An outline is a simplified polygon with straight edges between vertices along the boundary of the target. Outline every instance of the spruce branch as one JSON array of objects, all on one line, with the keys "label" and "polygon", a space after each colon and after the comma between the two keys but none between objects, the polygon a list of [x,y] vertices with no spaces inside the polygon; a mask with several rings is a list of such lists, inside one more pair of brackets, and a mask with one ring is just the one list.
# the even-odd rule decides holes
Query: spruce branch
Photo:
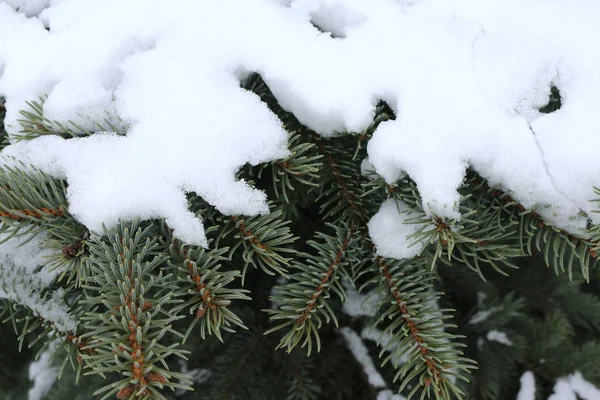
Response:
[{"label": "spruce branch", "polygon": [[[432,395],[439,399],[449,399],[454,396],[462,397],[463,393],[454,382],[455,378],[465,380],[473,366],[473,361],[463,357],[457,347],[462,346],[457,341],[460,337],[447,333],[445,329],[454,327],[443,322],[450,317],[450,310],[438,310],[435,301],[437,294],[431,292],[431,281],[435,279],[434,273],[423,268],[426,257],[419,257],[407,263],[392,261],[388,262],[373,254],[376,276],[371,283],[378,283],[380,288],[381,304],[392,304],[381,316],[380,321],[392,320],[382,332],[392,338],[384,344],[378,343],[382,348],[381,356],[388,348],[397,350],[383,360],[384,364],[393,359],[397,360],[406,355],[409,360],[401,366],[395,365],[398,371],[394,379],[403,378],[400,391],[416,376],[419,383],[409,394],[409,398],[421,390],[421,398]],[[340,145],[339,140],[330,146],[324,139],[317,138],[325,155],[325,176],[329,176],[331,190],[321,192],[326,200],[322,208],[324,217],[336,221],[346,218],[356,222],[362,234],[363,242],[369,244],[369,253],[374,252],[374,247],[369,237],[366,225],[369,219],[369,210],[376,210],[382,200],[381,191],[375,184],[357,178],[360,174],[355,160],[357,152],[351,153],[349,145]],[[435,242],[446,251],[450,240],[454,243],[477,243],[482,242],[453,232],[449,236],[442,219],[438,225],[433,224],[433,232],[425,232],[435,221],[425,215],[417,189],[411,180],[405,179],[397,185],[384,184],[384,192],[389,196],[403,200],[421,211],[423,221],[411,221],[423,224],[423,230],[415,235],[417,241]],[[357,274],[369,273],[369,268]]]},{"label": "spruce branch", "polygon": [[499,208],[503,211],[505,220],[516,220],[519,224],[519,241],[524,251],[531,256],[534,240],[537,249],[544,254],[546,265],[554,270],[556,274],[566,271],[572,280],[574,266],[578,264],[582,276],[589,281],[589,269],[597,264],[597,258],[598,238],[594,237],[594,226],[588,232],[589,237],[574,234],[550,225],[534,210],[528,210],[504,192],[496,188],[490,187],[482,178],[476,178],[475,181],[486,194],[495,200]]},{"label": "spruce branch", "polygon": [[421,390],[421,397],[433,395],[437,399],[450,399],[454,396],[460,397],[464,395],[454,382],[455,378],[466,380],[462,373],[468,374],[474,367],[471,360],[464,358],[457,348],[461,346],[457,341],[460,337],[448,333],[444,330],[455,327],[444,322],[449,317],[448,310],[439,310],[436,303],[439,294],[431,291],[431,282],[436,276],[423,268],[423,260],[410,262],[390,261],[377,257],[374,262],[379,266],[380,274],[373,282],[380,282],[381,304],[390,304],[378,320],[382,323],[387,320],[392,320],[381,333],[390,335],[391,339],[384,345],[380,357],[385,350],[396,349],[383,360],[384,364],[393,359],[407,358],[407,362],[401,366],[396,366],[398,371],[394,379],[402,378],[401,392],[412,378],[417,378],[419,383],[408,395],[409,399]]},{"label": "spruce branch", "polygon": [[[114,118],[108,115],[101,122],[94,122],[95,129],[91,131],[78,125],[73,121],[63,124],[57,121],[51,121],[44,116],[44,106],[47,96],[42,96],[36,101],[30,101],[26,102],[28,109],[20,111],[21,118],[17,121],[21,128],[19,132],[11,136],[11,140],[18,142],[22,140],[31,140],[41,136],[52,135],[59,136],[66,139],[90,136],[97,132],[114,132],[121,135],[125,134],[123,128],[119,128],[110,120]],[[118,120],[118,124],[122,124],[122,120]]]},{"label": "spruce branch", "polygon": [[65,291],[61,288],[53,290],[47,286],[40,276],[31,274],[27,269],[10,264],[1,264],[0,269],[0,294],[3,298],[4,305],[0,313],[0,318],[7,316],[2,322],[12,321],[15,332],[18,336],[19,348],[21,348],[27,336],[42,326],[43,336],[54,336],[75,329],[77,322],[70,313],[70,309],[65,300]]},{"label": "spruce branch", "polygon": [[228,332],[234,332],[232,327],[236,326],[246,329],[241,319],[228,308],[233,300],[250,300],[247,290],[227,287],[236,279],[241,277],[239,271],[220,271],[220,262],[228,260],[224,255],[230,250],[226,248],[218,248],[208,251],[204,249],[190,248],[176,239],[172,238],[169,248],[172,256],[170,263],[177,266],[179,270],[177,290],[179,297],[188,298],[184,302],[174,307],[173,312],[176,313],[187,308],[194,317],[182,340],[187,339],[196,324],[200,322],[200,334],[203,339],[208,335],[213,334],[220,340],[222,340],[221,330]]},{"label": "spruce branch", "polygon": [[65,182],[51,177],[39,170],[32,167],[27,167],[19,162],[16,167],[4,165],[0,170],[0,219],[3,223],[0,231],[12,234],[20,234],[37,233],[42,225],[51,226],[62,225],[56,220],[72,219],[67,211],[66,190]]},{"label": "spruce branch", "polygon": [[319,154],[314,143],[302,141],[302,137],[307,130],[292,114],[283,110],[272,93],[259,74],[251,74],[242,85],[245,89],[255,93],[280,120],[288,134],[288,146],[290,155],[283,159],[259,166],[257,174],[259,178],[268,166],[271,171],[271,176],[276,197],[286,203],[291,203],[287,192],[295,190],[294,182],[310,187],[318,186],[319,171],[322,167],[321,154]]},{"label": "spruce branch", "polygon": [[50,254],[47,258],[48,269],[62,271],[58,279],[63,282],[68,288],[70,284],[75,288],[79,287],[89,275],[89,265],[84,261],[88,254],[87,247],[88,246],[89,232],[85,227],[70,217],[60,225],[48,226],[43,242],[44,246],[51,250]]},{"label": "spruce branch", "polygon": [[348,218],[354,219],[365,226],[368,220],[362,197],[362,186],[359,180],[360,170],[357,166],[354,146],[354,141],[343,141],[339,138],[335,140],[322,138],[313,133],[312,138],[318,143],[320,150],[324,157],[325,171],[321,185],[321,190],[317,201],[323,200],[321,207],[321,212],[324,219],[332,221],[342,221]]},{"label": "spruce branch", "polygon": [[286,268],[292,260],[284,255],[297,252],[290,246],[297,238],[289,231],[289,222],[281,219],[283,212],[279,209],[265,215],[246,217],[235,216],[219,218],[224,223],[217,240],[217,244],[225,237],[233,233],[235,241],[230,251],[232,255],[237,252],[240,247],[244,250],[241,253],[244,264],[242,272],[242,283],[244,280],[246,270],[249,265],[259,268],[269,275],[281,275],[286,276],[287,272]]},{"label": "spruce branch", "polygon": [[340,299],[344,302],[346,295],[339,276],[351,277],[346,269],[353,258],[349,253],[352,242],[356,240],[354,227],[345,225],[339,226],[329,225],[335,232],[334,237],[323,233],[317,233],[316,239],[308,242],[316,254],[302,253],[303,262],[298,261],[294,265],[295,273],[291,275],[290,281],[275,288],[275,293],[272,297],[272,301],[280,305],[278,309],[265,311],[271,314],[271,320],[284,320],[284,322],[268,330],[265,335],[284,328],[288,330],[280,342],[277,348],[284,347],[289,352],[298,345],[306,348],[309,356],[314,342],[318,352],[321,346],[318,330],[324,322],[328,323],[332,320],[337,327],[338,322],[334,312],[327,301],[331,295],[331,291],[337,294]]},{"label": "spruce branch", "polygon": [[164,387],[190,389],[186,375],[169,371],[165,358],[174,356],[185,359],[186,352],[180,349],[177,342],[167,345],[162,343],[167,335],[182,336],[172,328],[172,323],[182,317],[168,310],[177,302],[172,291],[177,287],[172,282],[172,274],[163,275],[163,267],[169,258],[160,251],[156,232],[149,226],[143,227],[135,222],[130,224],[123,223],[103,236],[89,242],[91,274],[83,288],[98,293],[82,301],[94,310],[82,318],[86,331],[83,336],[88,343],[84,350],[90,349],[95,353],[83,356],[87,368],[96,374],[119,373],[123,378],[100,389],[95,394],[103,394],[103,400],[115,394],[117,398],[166,399],[160,392]]},{"label": "spruce branch", "polygon": [[[288,190],[295,190],[292,180],[299,182],[301,184],[311,187],[318,187],[319,172],[322,168],[321,155],[315,151],[315,146],[313,143],[301,142],[301,135],[293,131],[289,138],[289,146],[290,156],[280,160],[276,161],[271,164],[271,171],[275,195],[278,199],[282,199],[286,203],[291,203],[287,193]],[[258,175],[260,178],[262,170],[260,170]]]}]

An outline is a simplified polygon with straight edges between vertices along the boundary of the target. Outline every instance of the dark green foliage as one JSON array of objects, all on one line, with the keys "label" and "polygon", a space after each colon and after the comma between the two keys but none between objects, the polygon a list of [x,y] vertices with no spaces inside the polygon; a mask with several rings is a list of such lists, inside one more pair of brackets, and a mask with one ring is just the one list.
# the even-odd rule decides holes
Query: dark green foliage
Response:
[{"label": "dark green foliage", "polygon": [[[300,124],[293,115],[283,110],[258,74],[250,74],[242,86],[255,93],[278,116],[289,135],[289,155],[281,160],[241,169],[239,176],[268,193],[271,213],[258,216],[224,216],[194,193],[187,193],[190,210],[203,219],[210,246],[206,250],[177,240],[164,221],[129,221],[105,232],[91,233],[68,214],[67,183],[20,164],[0,168],[0,231],[7,236],[44,234],[43,244],[51,253],[46,265],[61,271],[56,280],[39,294],[43,299],[60,289],[78,326],[65,333],[17,300],[1,300],[0,315],[22,346],[22,356],[13,354],[18,344],[0,352],[0,357],[12,357],[15,368],[0,376],[0,394],[22,399],[28,385],[24,369],[30,357],[58,344],[53,363],[61,371],[61,381],[47,394],[47,399],[111,397],[161,399],[375,400],[383,389],[422,399],[514,399],[524,371],[533,371],[540,394],[547,397],[557,379],[580,370],[589,381],[599,386],[600,276],[595,264],[600,245],[599,224],[576,236],[550,226],[533,210],[528,210],[470,169],[461,187],[460,222],[425,213],[416,184],[407,176],[390,183],[361,168],[367,144],[378,124],[395,116],[383,101],[374,108],[374,121],[365,132],[341,133],[324,139]],[[414,258],[399,261],[378,257],[367,224],[387,198],[410,211],[406,222],[418,227],[410,239],[420,250]],[[22,111],[21,132],[10,140],[29,140],[48,134],[70,139],[108,130],[123,134],[107,120],[92,132],[71,124],[66,126],[44,119],[42,98]],[[358,332],[386,385],[374,388],[340,332],[341,326]],[[374,303],[368,315],[346,315],[341,307],[356,289]]]},{"label": "dark green foliage", "polygon": [[29,387],[28,376],[28,370],[29,364],[34,357],[37,350],[36,348],[24,348],[20,350],[17,346],[9,346],[10,342],[15,343],[18,339],[14,332],[13,327],[7,324],[0,324],[0,336],[6,345],[2,346],[2,351],[0,351],[0,398],[7,400],[24,400],[27,398],[25,389]]},{"label": "dark green foliage", "polygon": [[338,322],[334,311],[328,303],[329,299],[334,292],[342,302],[346,297],[341,281],[342,276],[352,280],[348,270],[349,264],[360,263],[360,254],[350,254],[353,242],[361,240],[352,225],[330,226],[336,234],[332,236],[317,232],[316,239],[306,242],[313,249],[313,253],[303,253],[299,255],[303,260],[294,265],[295,272],[288,281],[276,287],[272,300],[275,304],[282,305],[278,308],[265,310],[272,315],[271,320],[278,321],[283,320],[266,333],[286,328],[287,333],[282,339],[278,347],[283,347],[290,351],[299,345],[306,348],[309,356],[314,344],[318,352],[321,346],[319,330],[324,323],[334,322],[337,327]]},{"label": "dark green foliage", "polygon": [[105,238],[98,238],[91,242],[89,263],[91,267],[90,275],[83,287],[90,291],[90,295],[82,304],[89,304],[92,311],[82,318],[87,331],[80,337],[88,343],[81,348],[85,354],[86,367],[98,374],[118,373],[123,375],[123,379],[101,389],[96,393],[104,393],[104,399],[118,393],[130,393],[124,398],[164,398],[160,393],[163,387],[178,388],[187,388],[173,380],[185,377],[169,371],[164,358],[175,356],[185,359],[185,352],[178,348],[178,343],[173,344],[164,339],[168,334],[179,335],[172,327],[172,323],[181,317],[175,312],[168,312],[171,305],[177,302],[172,291],[177,288],[171,274],[160,269],[168,259],[167,255],[158,251],[157,232],[153,232],[150,227],[143,228],[134,223],[129,226],[123,224],[116,229],[107,233]]}]

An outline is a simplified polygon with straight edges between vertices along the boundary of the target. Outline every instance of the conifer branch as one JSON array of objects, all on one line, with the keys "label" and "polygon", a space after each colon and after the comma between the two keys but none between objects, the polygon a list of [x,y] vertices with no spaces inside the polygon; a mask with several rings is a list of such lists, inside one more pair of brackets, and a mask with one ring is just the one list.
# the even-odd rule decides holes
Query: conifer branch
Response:
[{"label": "conifer branch", "polygon": [[93,373],[102,374],[117,372],[125,377],[98,390],[97,394],[104,393],[103,400],[115,394],[118,398],[166,399],[159,391],[164,387],[190,389],[187,385],[175,381],[189,382],[185,375],[169,371],[165,359],[170,356],[185,358],[185,351],[177,348],[180,344],[163,345],[159,341],[168,333],[180,336],[170,325],[182,317],[167,309],[176,302],[172,290],[177,287],[171,282],[171,274],[164,275],[160,267],[167,261],[167,257],[159,251],[156,235],[149,227],[141,228],[138,223],[122,224],[102,237],[90,243],[90,261],[92,272],[83,288],[99,293],[82,301],[95,310],[84,317],[86,333],[82,336],[89,342],[83,350],[91,349],[95,353],[83,356],[87,367],[92,369]]},{"label": "conifer branch", "polygon": [[265,311],[271,314],[271,320],[284,320],[284,322],[267,331],[266,334],[285,328],[287,332],[277,347],[285,347],[289,352],[299,344],[303,347],[307,346],[307,351],[310,356],[314,340],[318,352],[321,346],[318,331],[323,322],[322,317],[326,323],[333,321],[337,327],[338,322],[334,312],[327,303],[331,291],[335,292],[341,300],[345,300],[345,291],[340,282],[339,274],[349,277],[346,267],[353,258],[348,253],[355,234],[355,228],[351,226],[330,226],[335,232],[335,236],[331,236],[321,233],[317,233],[317,241],[309,241],[308,244],[315,250],[316,254],[301,253],[305,261],[294,264],[295,273],[291,275],[290,281],[283,285],[276,287],[272,301],[280,305],[278,309]]},{"label": "conifer branch", "polygon": [[450,399],[454,396],[461,397],[463,394],[453,381],[455,377],[466,381],[462,374],[473,368],[472,361],[462,357],[462,353],[455,348],[462,345],[455,340],[461,338],[444,331],[455,326],[443,322],[450,317],[446,313],[450,310],[439,310],[435,302],[439,294],[431,292],[431,281],[435,278],[432,273],[423,269],[423,260],[408,263],[392,261],[388,263],[377,256],[374,261],[379,266],[380,276],[373,281],[379,281],[382,304],[391,304],[382,314],[379,321],[393,320],[383,330],[382,335],[388,335],[392,338],[384,345],[380,355],[388,349],[393,352],[384,359],[384,364],[393,359],[407,358],[407,362],[401,366],[394,366],[399,369],[394,379],[402,378],[401,392],[413,378],[417,378],[419,383],[408,395],[409,399],[421,390],[421,397],[433,395],[437,399]]},{"label": "conifer branch", "polygon": [[243,283],[248,264],[261,269],[269,275],[279,275],[286,276],[287,272],[286,268],[292,260],[284,255],[297,252],[290,246],[297,238],[291,233],[288,226],[289,222],[281,219],[283,213],[280,209],[266,215],[246,217],[232,216],[226,220],[217,240],[217,245],[222,238],[232,233],[236,240],[230,251],[232,256],[240,247],[244,248],[241,255],[244,262],[244,267],[242,271],[242,281]]},{"label": "conifer branch", "polygon": [[259,74],[251,74],[243,85],[245,89],[255,93],[268,106],[270,110],[278,116],[288,134],[288,146],[290,155],[285,158],[258,167],[258,178],[262,176],[263,171],[269,166],[271,170],[272,181],[276,197],[289,204],[288,190],[295,190],[293,181],[312,188],[318,186],[319,172],[322,167],[322,155],[317,152],[315,144],[310,142],[302,141],[302,136],[307,129],[298,121],[294,115],[283,110],[272,93]]},{"label": "conifer branch", "polygon": [[66,198],[66,186],[65,182],[51,177],[37,169],[20,164],[20,167],[10,167],[6,165],[0,167],[0,220],[2,224],[0,231],[15,235],[34,234],[38,233],[42,227],[61,229],[62,225],[68,221],[72,224],[73,218],[67,213],[68,205]]},{"label": "conifer branch", "polygon": [[594,238],[594,229],[587,230],[590,237],[576,235],[550,225],[537,213],[533,210],[528,210],[504,192],[496,188],[490,187],[483,179],[476,177],[472,182],[478,186],[500,206],[497,207],[504,212],[504,220],[516,220],[520,226],[518,234],[520,244],[530,255],[534,238],[536,247],[543,255],[547,266],[553,268],[557,274],[566,270],[571,280],[574,263],[578,263],[583,277],[587,280],[589,279],[589,268],[595,266],[598,261],[596,249],[600,248],[600,240]]},{"label": "conifer branch", "polygon": [[[91,131],[78,125],[73,121],[63,124],[57,121],[51,121],[44,116],[44,106],[47,96],[42,96],[36,101],[32,101],[26,102],[28,109],[20,111],[21,118],[17,121],[21,128],[19,132],[11,137],[16,143],[22,140],[31,140],[41,136],[54,135],[62,137],[66,139],[90,136],[97,132],[113,132],[124,136],[124,129],[118,127],[111,121],[112,117],[107,114],[103,121],[94,123],[95,129]],[[123,121],[119,120],[117,122],[123,126]]]},{"label": "conifer branch", "polygon": [[360,171],[357,167],[355,160],[355,154],[349,144],[337,142],[335,144],[312,133],[312,137],[318,144],[326,165],[324,180],[326,181],[321,184],[321,192],[318,200],[325,199],[321,207],[324,219],[329,219],[333,217],[342,219],[348,216],[356,219],[360,224],[365,225],[369,221],[364,206],[360,191],[362,186],[355,177],[360,176]]},{"label": "conifer branch", "polygon": [[182,274],[178,274],[178,297],[188,298],[184,302],[174,307],[173,312],[177,313],[182,310],[187,309],[195,315],[187,331],[183,336],[183,341],[187,339],[195,325],[199,322],[201,327],[200,332],[202,338],[214,333],[218,339],[222,340],[221,330],[228,332],[234,332],[233,325],[246,329],[240,318],[227,308],[235,300],[249,300],[246,289],[232,288],[227,287],[235,280],[241,277],[238,270],[228,271],[220,271],[220,262],[229,260],[223,255],[228,252],[227,248],[219,248],[208,251],[201,249],[191,249],[176,239],[171,238],[172,242],[169,247],[172,255],[178,257],[169,261],[173,265],[181,265],[177,267]]}]

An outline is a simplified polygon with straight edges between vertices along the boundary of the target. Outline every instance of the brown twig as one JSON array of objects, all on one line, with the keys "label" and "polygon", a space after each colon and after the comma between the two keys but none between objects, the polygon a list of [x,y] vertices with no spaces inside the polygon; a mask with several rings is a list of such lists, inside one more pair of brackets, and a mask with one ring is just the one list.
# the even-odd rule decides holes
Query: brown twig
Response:
[{"label": "brown twig", "polygon": [[[410,334],[415,342],[418,349],[423,359],[427,365],[428,370],[435,381],[440,382],[442,381],[441,376],[442,372],[435,364],[432,360],[434,358],[429,354],[429,350],[423,340],[419,335],[420,331],[415,323],[411,318],[405,302],[402,298],[400,293],[392,276],[389,271],[388,267],[378,255],[376,261],[384,278],[393,298],[401,312],[401,316],[409,330]],[[427,379],[425,383],[428,387],[431,383],[430,377]]]},{"label": "brown twig", "polygon": [[326,272],[310,299],[311,303],[307,307],[302,313],[301,316],[296,319],[296,324],[299,326],[303,326],[306,322],[317,303],[318,298],[322,295],[324,289],[334,272],[341,262],[342,258],[346,251],[351,238],[354,232],[354,228],[351,227],[340,248],[337,253],[335,259],[330,264]]},{"label": "brown twig", "polygon": [[64,212],[63,212],[62,208],[54,209],[45,208],[45,207],[38,210],[22,209],[16,209],[12,212],[8,211],[0,211],[0,218],[6,218],[16,220],[26,218],[22,216],[24,215],[30,217],[41,218],[45,215],[51,215],[57,217],[62,216]]}]

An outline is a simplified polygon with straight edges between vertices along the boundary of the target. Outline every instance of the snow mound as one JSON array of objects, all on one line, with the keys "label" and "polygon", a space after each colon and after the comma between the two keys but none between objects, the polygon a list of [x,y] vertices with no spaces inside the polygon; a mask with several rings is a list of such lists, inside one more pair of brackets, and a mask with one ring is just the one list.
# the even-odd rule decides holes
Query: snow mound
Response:
[{"label": "snow mound", "polygon": [[517,396],[517,400],[535,400],[535,394],[536,390],[535,383],[535,377],[531,371],[527,371],[521,376],[520,380],[521,386],[519,392]]},{"label": "snow mound", "polygon": [[408,238],[424,226],[422,224],[408,223],[406,222],[412,218],[416,218],[414,214],[406,203],[390,199],[384,202],[377,213],[372,217],[368,224],[369,234],[376,245],[377,254],[383,257],[387,257],[399,259],[409,259],[419,254],[427,243],[423,242],[416,242],[414,238]]},{"label": "snow mound", "polygon": [[600,390],[583,378],[580,372],[575,372],[574,374],[558,379],[554,387],[554,393],[550,396],[548,400],[575,400],[579,398],[586,400],[592,400],[600,398]]},{"label": "snow mound", "polygon": [[[600,186],[600,119],[595,117],[595,95],[600,92],[600,54],[595,50],[600,31],[600,4],[589,0],[420,0],[400,1],[378,0],[62,0],[49,2],[5,0],[0,3],[0,37],[9,39],[0,41],[0,94],[6,98],[8,131],[16,134],[18,114],[27,101],[48,93],[47,118],[64,122],[71,120],[83,124],[108,113],[122,119],[130,127],[125,137],[107,133],[83,139],[46,138],[11,146],[5,151],[69,181],[70,212],[92,230],[120,219],[165,217],[177,236],[190,243],[206,245],[202,224],[187,208],[184,192],[193,190],[226,214],[254,214],[267,212],[265,195],[234,178],[239,167],[285,157],[287,137],[279,122],[255,96],[241,89],[238,82],[250,72],[259,72],[281,104],[307,126],[324,136],[364,130],[372,120],[375,104],[384,99],[397,114],[397,119],[380,124],[368,145],[369,159],[376,172],[392,183],[405,173],[417,182],[427,214],[460,220],[457,190],[469,166],[556,226],[580,234],[588,219],[600,223],[600,214],[592,214],[593,185]],[[551,86],[559,90],[563,107],[549,115],[537,111],[548,102]],[[38,18],[26,18],[44,9]]]}]

